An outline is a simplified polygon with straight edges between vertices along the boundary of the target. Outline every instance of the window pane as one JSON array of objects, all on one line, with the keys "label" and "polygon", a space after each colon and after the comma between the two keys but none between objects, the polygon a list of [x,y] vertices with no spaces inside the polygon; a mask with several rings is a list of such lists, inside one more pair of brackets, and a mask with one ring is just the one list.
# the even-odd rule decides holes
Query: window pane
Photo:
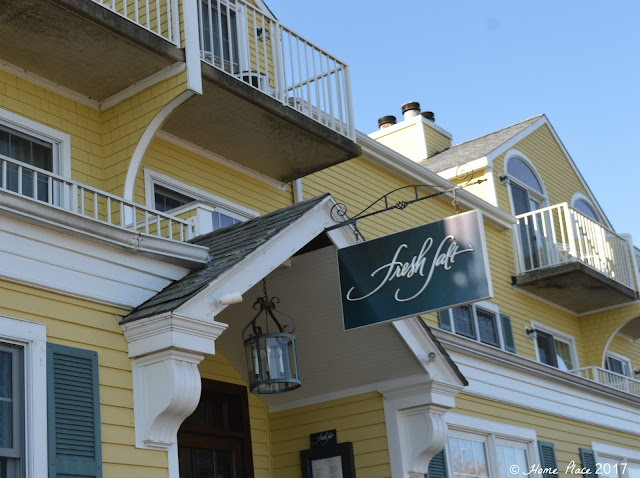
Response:
[{"label": "window pane", "polygon": [[475,330],[474,326],[473,321],[472,311],[470,306],[464,306],[458,307],[452,309],[455,331],[458,334],[471,338],[476,338]]},{"label": "window pane", "polygon": [[599,222],[598,216],[590,205],[586,201],[579,199],[573,203],[573,207],[580,212],[594,221]]},{"label": "window pane", "polygon": [[234,466],[233,453],[228,451],[216,451],[215,454],[215,478],[234,478]]},{"label": "window pane", "polygon": [[572,357],[570,344],[556,339],[554,342],[557,358],[557,365],[559,369],[567,371],[568,370],[572,370],[574,366]]},{"label": "window pane", "polygon": [[0,354],[0,448],[13,448],[13,408],[12,397],[13,393],[12,389],[13,375],[12,371],[13,367],[13,355],[9,352],[1,351]]},{"label": "window pane", "polygon": [[541,186],[538,180],[533,172],[525,162],[518,158],[510,158],[507,167],[507,173],[511,176],[517,179],[538,193],[543,194]]},{"label": "window pane", "polygon": [[540,331],[536,331],[536,339],[538,354],[540,362],[549,365],[556,367],[558,366],[557,361],[554,344],[553,336],[549,334]]},{"label": "window pane", "polygon": [[0,155],[9,156],[9,138],[10,136],[8,132],[0,130]]},{"label": "window pane", "polygon": [[179,447],[178,451],[179,455],[179,464],[180,478],[190,478],[193,476],[192,455],[192,449],[184,447]]},{"label": "window pane", "polygon": [[208,449],[195,449],[195,459],[197,470],[197,478],[214,478],[213,459],[213,451]]},{"label": "window pane", "polygon": [[484,343],[498,347],[500,346],[498,333],[496,323],[496,315],[489,312],[478,308],[476,308],[477,319],[478,325],[478,329],[480,340]]},{"label": "window pane", "polygon": [[[528,467],[526,453],[523,449],[505,446],[497,446],[498,466],[499,478],[524,477]],[[515,465],[519,468],[519,473],[515,474],[512,471],[512,466]]]},{"label": "window pane", "polygon": [[488,477],[486,455],[483,442],[476,441],[452,437],[449,440],[453,473],[453,478]]},{"label": "window pane", "polygon": [[222,213],[218,212],[213,212],[212,215],[213,229],[215,230],[227,227],[240,222],[240,220],[231,217]]},{"label": "window pane", "polygon": [[155,209],[162,212],[163,212],[176,208],[195,200],[193,198],[159,185],[154,185],[154,193]]}]

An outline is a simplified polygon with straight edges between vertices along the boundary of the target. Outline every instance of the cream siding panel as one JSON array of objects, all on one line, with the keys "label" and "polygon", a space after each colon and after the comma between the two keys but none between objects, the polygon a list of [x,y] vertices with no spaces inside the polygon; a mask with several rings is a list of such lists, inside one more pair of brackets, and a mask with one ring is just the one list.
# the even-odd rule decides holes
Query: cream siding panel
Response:
[{"label": "cream siding panel", "polygon": [[353,442],[356,471],[356,475],[377,478],[387,478],[391,476],[384,418],[384,409],[382,396],[375,392],[359,395],[305,407],[269,414],[271,432],[274,476],[281,478],[295,478],[300,476],[300,451],[310,448],[309,434],[336,428],[339,442]]},{"label": "cream siding panel", "polygon": [[427,144],[427,149],[428,157],[432,156],[447,149],[451,146],[451,140],[446,136],[433,128],[429,124],[422,123],[422,125]]}]

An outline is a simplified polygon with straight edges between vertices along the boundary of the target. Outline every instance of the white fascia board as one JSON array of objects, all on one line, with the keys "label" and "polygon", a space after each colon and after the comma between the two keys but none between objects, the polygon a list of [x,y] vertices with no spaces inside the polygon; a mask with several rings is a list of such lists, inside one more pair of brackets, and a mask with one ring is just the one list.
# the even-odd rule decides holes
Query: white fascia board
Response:
[{"label": "white fascia board", "polygon": [[[441,177],[436,173],[412,161],[360,132],[357,132],[357,142],[363,150],[362,158],[387,171],[412,183],[430,184],[445,188],[452,188],[455,184]],[[495,206],[462,189],[456,191],[456,197],[462,206],[469,208],[481,210],[489,223],[503,230],[510,229],[517,221],[515,216]],[[453,197],[452,193],[448,193],[448,197]]]},{"label": "white fascia board", "polygon": [[490,165],[487,156],[475,159],[458,166],[445,170],[438,172],[438,175],[446,179],[455,179],[460,171],[461,166],[463,166],[471,171],[474,171],[485,168]]},{"label": "white fascia board", "polygon": [[214,301],[212,297],[221,297],[231,294],[243,294],[294,254],[329,227],[334,224],[330,214],[331,209],[335,203],[331,197],[328,196],[290,225],[286,227],[264,244],[260,246],[241,261],[212,281],[207,287],[185,303],[176,308],[174,313],[198,317],[205,320],[222,312],[227,306]]},{"label": "white fascia board", "polygon": [[538,411],[552,415],[635,434],[640,427],[640,416],[637,412],[640,402],[640,398],[627,394],[523,357],[476,343],[439,329],[432,329],[470,383],[463,392],[494,401]]}]

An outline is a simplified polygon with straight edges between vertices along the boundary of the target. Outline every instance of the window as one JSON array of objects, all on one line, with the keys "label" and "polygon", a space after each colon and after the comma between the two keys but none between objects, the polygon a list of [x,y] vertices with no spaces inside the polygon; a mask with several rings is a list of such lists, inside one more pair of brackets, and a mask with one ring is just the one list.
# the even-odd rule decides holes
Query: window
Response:
[{"label": "window", "polygon": [[606,369],[615,373],[629,377],[631,377],[631,372],[632,370],[630,360],[626,357],[616,354],[612,352],[608,352],[606,358]]},{"label": "window", "polygon": [[597,443],[593,443],[593,449],[596,453],[596,463],[600,465],[598,470],[600,478],[640,478],[640,451],[625,449],[620,447]]},{"label": "window", "polygon": [[237,13],[238,7],[235,0],[202,0],[199,4],[199,18],[201,23],[200,38],[201,53],[204,60],[229,73],[239,74],[238,24]]},{"label": "window", "polygon": [[596,222],[601,223],[600,217],[596,211],[596,209],[588,198],[580,193],[575,193],[572,199],[572,207],[587,217]]},{"label": "window", "polygon": [[167,212],[176,216],[188,219],[193,223],[194,231],[196,236],[239,223],[258,215],[258,213],[220,197],[181,182],[175,179],[145,168],[146,205],[162,212]]},{"label": "window", "polygon": [[569,371],[578,368],[577,358],[575,350],[575,345],[573,337],[551,330],[539,325],[532,327],[535,331],[536,351],[539,362],[558,368],[564,371]]},{"label": "window", "polygon": [[[448,413],[447,418],[449,433],[449,438],[446,448],[451,478],[481,478],[496,477],[501,478],[526,477],[526,473],[531,464],[536,462],[536,457],[534,445],[536,437],[534,431],[514,426],[461,415],[454,413]],[[519,473],[513,473],[513,464],[518,467]]]},{"label": "window", "polygon": [[22,429],[24,406],[21,391],[23,382],[22,371],[22,348],[14,345],[0,343],[0,467],[3,472],[0,476],[18,476],[24,458]]},{"label": "window", "polygon": [[203,379],[201,400],[193,414],[185,420],[178,433],[178,447],[180,478],[191,478],[206,476],[221,478],[246,478],[253,477],[253,469],[247,391],[247,387]]},{"label": "window", "polygon": [[[47,399],[43,387],[47,380],[46,367],[46,327],[42,324],[4,316],[0,316],[0,472],[2,477],[34,478],[47,475],[48,469],[46,456],[47,444],[47,434],[42,432],[42,424],[47,422]],[[27,469],[27,463],[31,464],[31,468]],[[27,410],[30,415],[26,417]]]},{"label": "window", "polygon": [[[514,215],[523,215],[540,209],[546,206],[548,202],[543,184],[533,165],[523,154],[514,151],[512,156],[507,158],[505,170],[509,180],[509,188],[512,210]],[[541,266],[540,257],[546,257],[542,249],[547,244],[541,239],[539,231],[544,230],[543,225],[536,222],[543,222],[542,216],[536,215],[527,221],[519,221],[519,233],[525,269],[535,269]]]},{"label": "window", "polygon": [[515,352],[511,327],[510,318],[503,314],[499,314],[496,306],[487,302],[480,303],[452,308],[438,313],[441,328],[485,344]]}]

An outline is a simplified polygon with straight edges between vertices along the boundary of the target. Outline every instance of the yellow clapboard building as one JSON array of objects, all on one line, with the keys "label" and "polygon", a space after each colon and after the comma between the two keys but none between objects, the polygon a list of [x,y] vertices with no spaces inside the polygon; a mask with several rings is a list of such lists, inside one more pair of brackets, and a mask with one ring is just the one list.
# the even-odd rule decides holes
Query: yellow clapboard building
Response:
[{"label": "yellow clapboard building", "polygon": [[[348,65],[279,22],[262,0],[6,0],[0,16],[0,477],[333,478],[445,478],[598,475],[614,478],[640,478],[640,301],[640,252],[629,237],[614,230],[546,116],[538,116],[462,144],[452,145],[452,136],[416,103],[404,104],[402,122],[386,116],[370,136],[355,130]],[[423,314],[397,315],[391,321],[345,330],[337,250],[470,211],[479,211],[491,297],[462,303],[453,301],[454,289],[440,295],[447,307]],[[386,205],[393,210],[341,225],[362,210],[379,211]]]}]

